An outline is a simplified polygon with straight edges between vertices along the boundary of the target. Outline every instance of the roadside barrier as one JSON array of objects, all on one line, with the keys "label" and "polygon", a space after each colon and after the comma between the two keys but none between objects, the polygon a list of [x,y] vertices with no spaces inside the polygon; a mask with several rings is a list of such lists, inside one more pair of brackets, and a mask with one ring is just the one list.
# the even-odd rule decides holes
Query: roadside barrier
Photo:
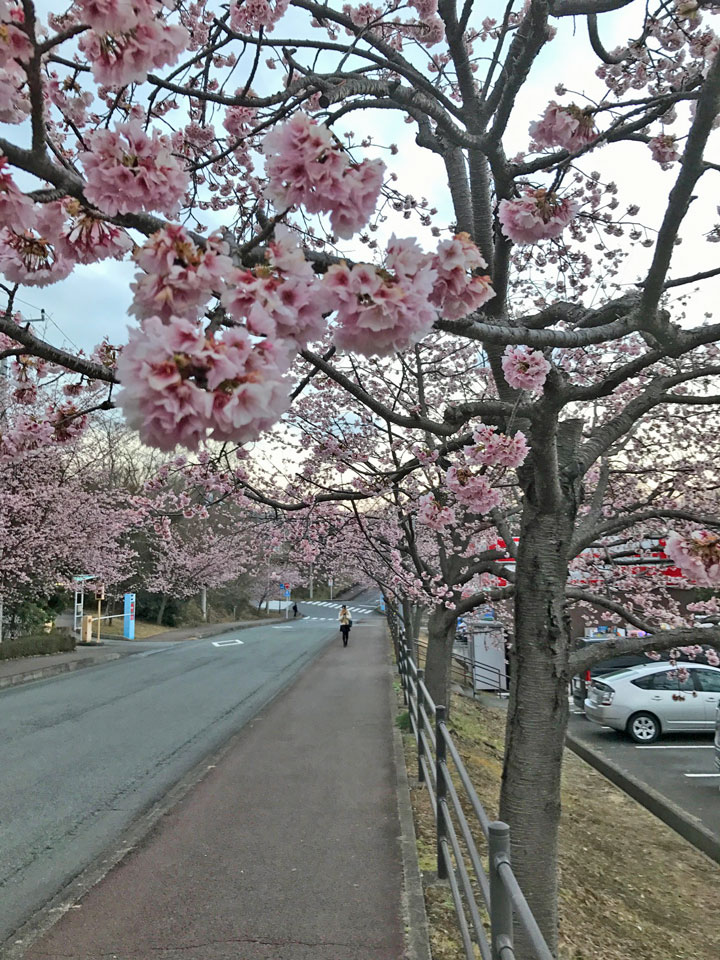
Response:
[{"label": "roadside barrier", "polygon": [[[417,747],[417,778],[427,789],[436,824],[436,854],[438,879],[447,881],[450,888],[466,959],[477,960],[476,944],[483,960],[518,960],[513,945],[513,929],[515,924],[523,929],[535,960],[553,960],[553,956],[542,935],[512,869],[510,858],[510,828],[505,822],[490,820],[479,799],[446,724],[446,707],[434,703],[424,682],[424,672],[414,661],[401,629],[396,648],[398,667],[403,693]],[[476,817],[487,845],[485,869],[467,815]]]}]

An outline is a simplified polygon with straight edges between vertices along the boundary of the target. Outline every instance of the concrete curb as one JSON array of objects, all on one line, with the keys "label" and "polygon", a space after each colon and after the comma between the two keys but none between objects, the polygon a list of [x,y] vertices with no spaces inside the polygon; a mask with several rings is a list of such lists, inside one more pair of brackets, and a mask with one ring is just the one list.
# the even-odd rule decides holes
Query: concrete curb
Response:
[{"label": "concrete curb", "polygon": [[[101,658],[88,657],[83,659],[47,666],[5,677],[0,677],[0,690],[30,682],[48,678],[77,670],[82,668],[104,664],[140,652],[131,648],[124,651],[105,655]],[[249,622],[238,626],[233,626],[218,624],[218,629],[198,636],[175,641],[180,643],[186,640],[196,640],[207,639],[227,633],[248,629],[263,625],[262,622],[255,623]],[[119,640],[124,639],[114,636],[101,637],[101,640]],[[152,642],[152,637],[147,639],[139,642]],[[163,642],[173,642],[172,638],[168,638]],[[136,641],[127,641],[130,645]],[[159,639],[165,635],[157,635]]]},{"label": "concrete curb", "polygon": [[566,746],[576,754],[649,811],[715,862],[720,864],[720,840],[696,818],[690,815],[656,791],[574,737],[569,733],[566,738]]},{"label": "concrete curb", "polygon": [[393,684],[396,678],[392,663],[389,667],[390,710],[393,726],[393,743],[396,774],[397,801],[400,830],[399,842],[403,866],[404,882],[402,894],[402,902],[406,947],[404,960],[432,960],[429,939],[428,926],[422,881],[418,862],[417,845],[402,735],[395,722],[398,710],[398,700]]},{"label": "concrete curb", "polygon": [[70,672],[80,669],[114,661],[128,655],[124,653],[115,653],[96,659],[90,657],[83,659],[53,665],[5,677],[0,677],[0,690]]}]

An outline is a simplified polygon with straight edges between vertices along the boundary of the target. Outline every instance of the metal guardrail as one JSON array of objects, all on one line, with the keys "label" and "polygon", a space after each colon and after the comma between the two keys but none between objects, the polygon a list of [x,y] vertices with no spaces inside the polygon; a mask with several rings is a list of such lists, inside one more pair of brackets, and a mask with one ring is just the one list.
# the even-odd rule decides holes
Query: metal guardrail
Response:
[{"label": "metal guardrail", "polygon": [[[535,960],[553,960],[553,956],[542,935],[512,869],[510,859],[510,827],[502,821],[490,821],[479,799],[445,722],[445,707],[434,703],[424,682],[424,671],[415,663],[401,633],[398,645],[398,666],[403,693],[417,747],[418,779],[427,789],[436,822],[436,854],[438,879],[448,881],[456,913],[466,960],[477,960],[476,945],[482,960],[518,960],[513,945],[513,932],[515,924],[523,929]],[[468,819],[474,816],[486,841],[485,867]]]}]

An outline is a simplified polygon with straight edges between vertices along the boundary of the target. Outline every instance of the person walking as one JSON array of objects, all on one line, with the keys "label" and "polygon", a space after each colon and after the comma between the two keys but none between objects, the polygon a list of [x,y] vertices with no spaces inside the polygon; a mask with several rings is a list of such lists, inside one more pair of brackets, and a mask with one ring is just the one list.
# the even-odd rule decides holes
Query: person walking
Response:
[{"label": "person walking", "polygon": [[340,610],[339,614],[340,630],[342,637],[344,647],[348,645],[349,634],[352,624],[352,620],[349,612],[346,606],[343,604]]},{"label": "person walking", "polygon": [[298,616],[298,607],[296,602],[293,602],[292,608],[293,612],[293,616],[294,618]]}]

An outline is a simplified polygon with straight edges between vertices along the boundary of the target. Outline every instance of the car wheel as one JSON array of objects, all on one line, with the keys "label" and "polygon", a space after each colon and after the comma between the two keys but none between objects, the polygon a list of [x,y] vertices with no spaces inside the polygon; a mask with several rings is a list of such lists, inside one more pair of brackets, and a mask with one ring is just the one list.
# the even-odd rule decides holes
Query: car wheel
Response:
[{"label": "car wheel", "polygon": [[657,740],[660,735],[661,730],[659,721],[654,715],[647,713],[636,713],[629,720],[627,724],[627,731],[631,739],[635,742],[641,744],[648,744]]}]

